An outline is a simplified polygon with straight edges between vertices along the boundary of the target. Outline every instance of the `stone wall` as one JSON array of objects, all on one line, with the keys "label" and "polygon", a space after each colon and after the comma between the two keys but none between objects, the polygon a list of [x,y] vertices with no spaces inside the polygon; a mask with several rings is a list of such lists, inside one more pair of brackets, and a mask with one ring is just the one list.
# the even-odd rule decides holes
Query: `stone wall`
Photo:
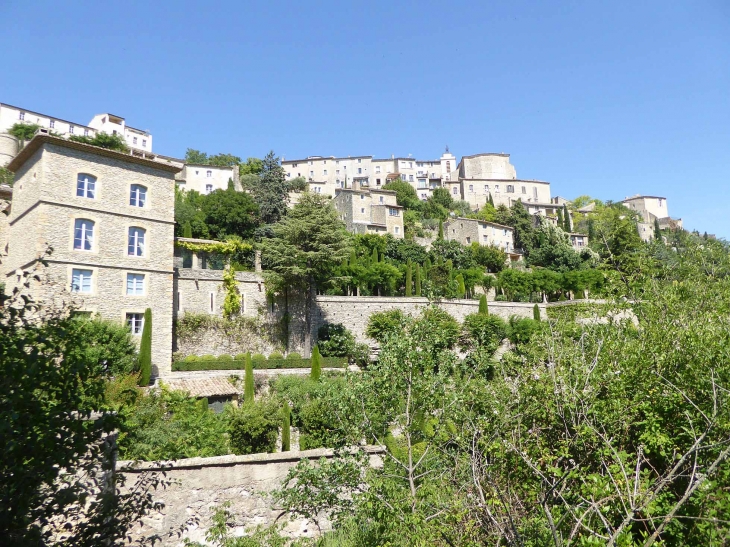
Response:
[{"label": "stone wall", "polygon": [[[358,342],[372,343],[364,334],[370,314],[398,308],[408,315],[417,315],[429,303],[427,299],[422,297],[358,297],[336,296],[317,296],[316,303],[312,319],[313,335],[316,335],[317,329],[325,323],[341,323],[353,332]],[[530,303],[504,302],[491,301],[489,305],[489,312],[506,320],[513,315],[520,317],[532,318],[534,304]],[[437,305],[453,316],[457,321],[462,322],[467,315],[478,312],[479,301],[468,299],[441,300]],[[546,318],[545,304],[538,304],[542,316]]]},{"label": "stone wall", "polygon": [[[282,513],[273,504],[270,495],[273,490],[280,487],[289,470],[302,459],[333,458],[333,452],[328,449],[316,449],[308,451],[185,459],[169,462],[170,466],[164,468],[167,478],[174,482],[164,490],[157,491],[154,497],[166,505],[161,514],[151,516],[143,520],[142,527],[135,526],[132,531],[132,538],[157,533],[164,537],[165,533],[172,528],[179,528],[191,518],[197,518],[199,522],[188,529],[182,536],[163,539],[161,546],[182,545],[185,538],[204,543],[206,530],[210,527],[216,508],[225,502],[231,502],[230,510],[234,516],[235,524],[233,531],[234,535],[243,535],[247,528],[254,528],[259,525],[271,525]],[[144,471],[163,470],[156,462],[134,463],[120,460],[117,464],[117,471],[125,475],[127,484],[134,484],[137,474]],[[317,528],[313,523],[300,519],[287,522],[283,516],[278,522],[285,523],[283,534],[289,537],[311,537],[317,535]],[[382,449],[378,447],[365,447],[370,455],[370,466],[382,465]]]}]

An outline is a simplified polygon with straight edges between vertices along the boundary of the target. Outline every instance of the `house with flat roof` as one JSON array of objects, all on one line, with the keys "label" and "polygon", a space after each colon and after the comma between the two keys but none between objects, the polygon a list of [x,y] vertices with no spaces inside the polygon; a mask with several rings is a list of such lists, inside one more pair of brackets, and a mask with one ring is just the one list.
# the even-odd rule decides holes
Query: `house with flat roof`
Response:
[{"label": "house with flat roof", "polygon": [[334,206],[349,231],[358,234],[371,233],[383,235],[387,233],[398,239],[404,238],[403,208],[397,204],[395,192],[376,188],[360,188],[357,182],[354,187],[339,189],[333,201]]}]

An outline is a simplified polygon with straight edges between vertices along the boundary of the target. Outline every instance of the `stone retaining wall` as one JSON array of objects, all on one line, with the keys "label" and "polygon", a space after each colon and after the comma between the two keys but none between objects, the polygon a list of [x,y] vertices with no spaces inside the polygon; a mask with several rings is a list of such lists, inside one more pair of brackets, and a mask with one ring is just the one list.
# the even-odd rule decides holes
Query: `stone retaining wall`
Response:
[{"label": "stone retaining wall", "polygon": [[[333,458],[333,451],[329,449],[316,449],[306,451],[237,456],[233,455],[207,458],[193,458],[167,462],[165,466],[153,461],[137,463],[126,461],[117,461],[117,470],[126,476],[128,484],[134,484],[137,474],[147,471],[162,471],[174,482],[168,488],[155,493],[155,498],[165,504],[162,513],[144,519],[142,526],[135,526],[132,531],[132,538],[157,533],[164,537],[168,530],[178,528],[194,517],[199,520],[198,524],[190,527],[181,537],[164,538],[160,546],[182,546],[185,538],[204,543],[206,530],[210,527],[216,508],[225,502],[231,502],[229,509],[234,516],[235,526],[233,533],[242,536],[248,528],[272,524],[279,518],[279,522],[285,524],[282,534],[291,537],[311,537],[317,535],[317,527],[302,519],[288,521],[271,502],[270,493],[281,485],[289,470],[302,459]],[[381,466],[383,448],[369,445],[366,449],[370,456],[370,466]]]}]

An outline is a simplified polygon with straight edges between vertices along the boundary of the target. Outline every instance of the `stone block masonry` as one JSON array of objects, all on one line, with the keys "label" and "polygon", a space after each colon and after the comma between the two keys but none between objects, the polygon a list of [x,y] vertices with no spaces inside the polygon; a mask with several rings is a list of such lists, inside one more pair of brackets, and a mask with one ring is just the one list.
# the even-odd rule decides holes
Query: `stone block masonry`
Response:
[{"label": "stone block masonry", "polygon": [[[194,458],[174,461],[161,465],[155,462],[139,463],[124,461],[117,462],[117,470],[126,476],[128,485],[134,484],[136,474],[148,471],[162,471],[174,482],[164,490],[155,491],[154,497],[165,505],[162,513],[144,519],[141,527],[135,526],[132,530],[132,539],[156,533],[163,536],[162,546],[181,545],[184,539],[205,543],[205,533],[210,528],[216,508],[227,502],[231,503],[230,510],[234,516],[235,524],[234,535],[243,535],[247,528],[273,524],[281,515],[282,511],[274,506],[270,497],[271,492],[281,486],[289,470],[302,459],[333,458],[333,451],[328,449],[315,449],[306,451],[238,456],[232,455],[207,458]],[[283,534],[291,538],[316,536],[318,531],[315,525],[302,519],[287,522],[282,518],[277,521],[285,524]],[[198,524],[190,527],[182,536],[164,537],[167,531],[184,525],[190,518],[198,518]],[[382,466],[382,447],[369,446],[364,448],[370,454],[370,466]]]}]

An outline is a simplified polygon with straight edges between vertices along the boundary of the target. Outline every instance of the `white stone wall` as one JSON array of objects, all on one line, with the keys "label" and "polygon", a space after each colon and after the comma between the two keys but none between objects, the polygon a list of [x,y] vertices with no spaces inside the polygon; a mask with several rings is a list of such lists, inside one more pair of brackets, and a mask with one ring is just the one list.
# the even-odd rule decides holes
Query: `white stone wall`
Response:
[{"label": "white stone wall", "polygon": [[15,123],[37,124],[44,128],[51,130],[64,136],[74,135],[78,135],[82,136],[87,135],[92,137],[96,135],[96,130],[88,126],[63,120],[46,115],[3,104],[0,104],[0,133],[6,133]]},{"label": "white stone wall", "polygon": [[[176,316],[186,313],[200,313],[221,316],[223,312],[223,304],[226,296],[222,280],[223,270],[206,270],[178,269],[175,283],[174,306]],[[264,283],[261,275],[250,272],[237,272],[236,277],[243,307],[242,315],[254,317],[266,311],[267,304]],[[211,295],[213,303],[213,308],[211,311]]]},{"label": "white stone wall", "polygon": [[516,169],[511,164],[509,158],[509,154],[492,154],[488,153],[463,157],[459,165],[459,177],[466,179],[500,179],[505,180],[512,179],[516,179]]},{"label": "white stone wall", "polygon": [[226,190],[228,187],[228,181],[233,180],[236,187],[237,177],[234,167],[223,167],[204,165],[186,164],[181,172],[176,177],[178,187],[185,190],[194,190],[202,194],[206,194],[219,189]]}]

